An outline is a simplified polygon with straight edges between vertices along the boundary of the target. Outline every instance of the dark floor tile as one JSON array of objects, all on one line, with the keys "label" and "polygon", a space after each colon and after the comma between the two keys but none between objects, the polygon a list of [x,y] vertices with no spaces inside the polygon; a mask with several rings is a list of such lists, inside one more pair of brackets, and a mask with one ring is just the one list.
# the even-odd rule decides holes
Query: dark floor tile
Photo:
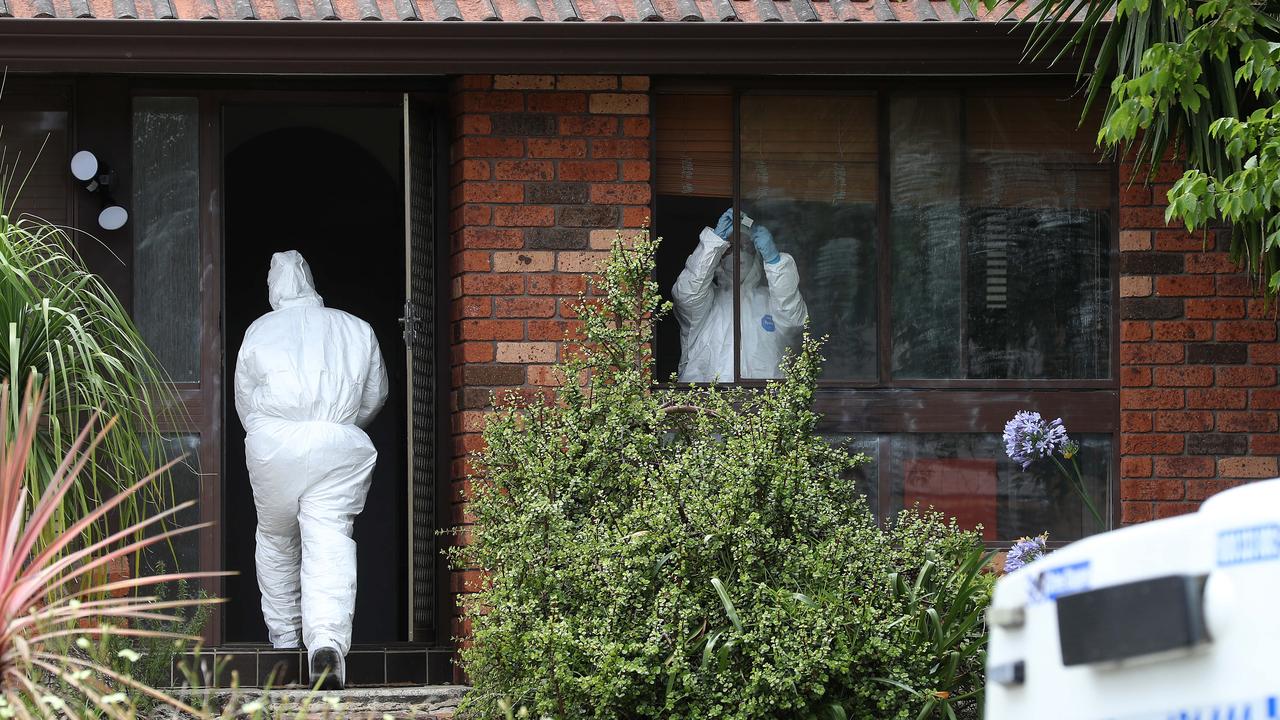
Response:
[{"label": "dark floor tile", "polygon": [[372,652],[363,652],[357,651],[348,653],[346,660],[346,684],[350,686],[365,685],[380,685],[386,682],[384,653],[380,651]]},{"label": "dark floor tile", "polygon": [[391,684],[411,684],[420,685],[428,683],[427,662],[427,651],[405,652],[388,651],[386,655],[386,683]]},{"label": "dark floor tile", "polygon": [[257,686],[262,687],[277,687],[302,684],[304,680],[303,665],[303,653],[296,651],[265,651],[258,654],[258,669]]},{"label": "dark floor tile", "polygon": [[258,676],[257,655],[255,651],[247,649],[243,651],[218,652],[217,657],[218,672],[217,683],[219,687],[229,687],[236,683],[242,686],[251,686],[256,683]]}]

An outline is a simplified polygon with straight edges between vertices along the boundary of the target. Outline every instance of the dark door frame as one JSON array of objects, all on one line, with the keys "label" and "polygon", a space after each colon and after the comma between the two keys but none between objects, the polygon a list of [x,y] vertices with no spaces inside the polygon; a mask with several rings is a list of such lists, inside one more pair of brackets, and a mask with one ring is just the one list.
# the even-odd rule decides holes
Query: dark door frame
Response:
[{"label": "dark door frame", "polygon": [[[199,466],[202,480],[199,500],[200,522],[214,522],[214,528],[199,537],[200,569],[222,570],[225,566],[225,530],[221,523],[226,499],[222,468],[225,460],[224,417],[235,410],[225,407],[225,383],[234,361],[226,356],[224,338],[224,217],[222,111],[227,104],[365,106],[401,107],[406,95],[435,109],[437,128],[447,128],[447,95],[440,90],[438,82],[417,79],[345,79],[337,83],[329,81],[250,78],[237,81],[214,78],[147,79],[129,83],[129,97],[195,97],[199,104],[199,156],[201,272],[201,367],[199,383],[179,383],[177,388],[189,420],[170,429],[200,434]],[[447,392],[436,392],[437,431],[436,436],[436,497],[449,497]],[[414,645],[435,646],[449,643],[446,570],[437,570],[434,637],[415,640]],[[435,273],[448,267],[447,213],[436,213]],[[214,607],[204,633],[206,643],[216,647],[224,642],[225,630],[221,607]],[[437,282],[434,333],[448,326],[447,282]],[[448,342],[436,343],[437,388],[448,389]],[[447,189],[447,166],[437,161],[432,192],[438,204]],[[201,588],[213,597],[224,597],[225,584],[220,577],[203,581]],[[436,158],[448,158],[447,132],[436,132]],[[437,507],[437,527],[445,527],[450,516]],[[132,245],[130,241],[127,277],[132,282]],[[126,129],[131,127],[131,114],[124,119]],[[127,158],[128,145],[117,150]]]}]

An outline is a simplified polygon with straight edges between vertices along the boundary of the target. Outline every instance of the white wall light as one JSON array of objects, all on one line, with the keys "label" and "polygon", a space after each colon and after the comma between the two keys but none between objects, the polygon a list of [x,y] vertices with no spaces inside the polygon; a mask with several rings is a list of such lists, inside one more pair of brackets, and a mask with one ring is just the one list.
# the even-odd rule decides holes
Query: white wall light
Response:
[{"label": "white wall light", "polygon": [[98,217],[98,225],[105,230],[118,230],[128,222],[128,211],[113,201],[110,194],[110,188],[115,182],[115,173],[91,151],[81,150],[73,155],[70,165],[71,174],[84,185],[85,190],[91,193],[101,191],[102,209]]}]

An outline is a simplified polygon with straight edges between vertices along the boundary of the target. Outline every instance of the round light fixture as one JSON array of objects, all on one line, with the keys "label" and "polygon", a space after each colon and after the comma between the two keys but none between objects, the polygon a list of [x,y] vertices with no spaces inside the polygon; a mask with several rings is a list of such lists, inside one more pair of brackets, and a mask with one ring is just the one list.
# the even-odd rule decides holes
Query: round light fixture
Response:
[{"label": "round light fixture", "polygon": [[105,230],[117,230],[123,227],[128,221],[128,213],[126,209],[118,205],[109,205],[100,212],[98,218],[98,222],[101,228]]},{"label": "round light fixture", "polygon": [[88,182],[94,179],[99,169],[99,161],[91,151],[83,150],[76,153],[71,160],[71,171],[74,177],[83,182]]}]

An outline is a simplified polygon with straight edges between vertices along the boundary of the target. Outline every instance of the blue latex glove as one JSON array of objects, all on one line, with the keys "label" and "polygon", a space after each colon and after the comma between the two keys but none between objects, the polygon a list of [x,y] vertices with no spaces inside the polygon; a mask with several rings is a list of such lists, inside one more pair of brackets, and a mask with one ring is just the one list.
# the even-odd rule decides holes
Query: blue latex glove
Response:
[{"label": "blue latex glove", "polygon": [[763,261],[767,264],[772,264],[777,263],[780,259],[780,254],[773,239],[771,232],[761,224],[757,223],[754,228],[752,234],[752,240]]},{"label": "blue latex glove", "polygon": [[729,208],[721,215],[717,224],[714,230],[715,234],[727,241],[731,238],[733,231],[733,208]]}]

